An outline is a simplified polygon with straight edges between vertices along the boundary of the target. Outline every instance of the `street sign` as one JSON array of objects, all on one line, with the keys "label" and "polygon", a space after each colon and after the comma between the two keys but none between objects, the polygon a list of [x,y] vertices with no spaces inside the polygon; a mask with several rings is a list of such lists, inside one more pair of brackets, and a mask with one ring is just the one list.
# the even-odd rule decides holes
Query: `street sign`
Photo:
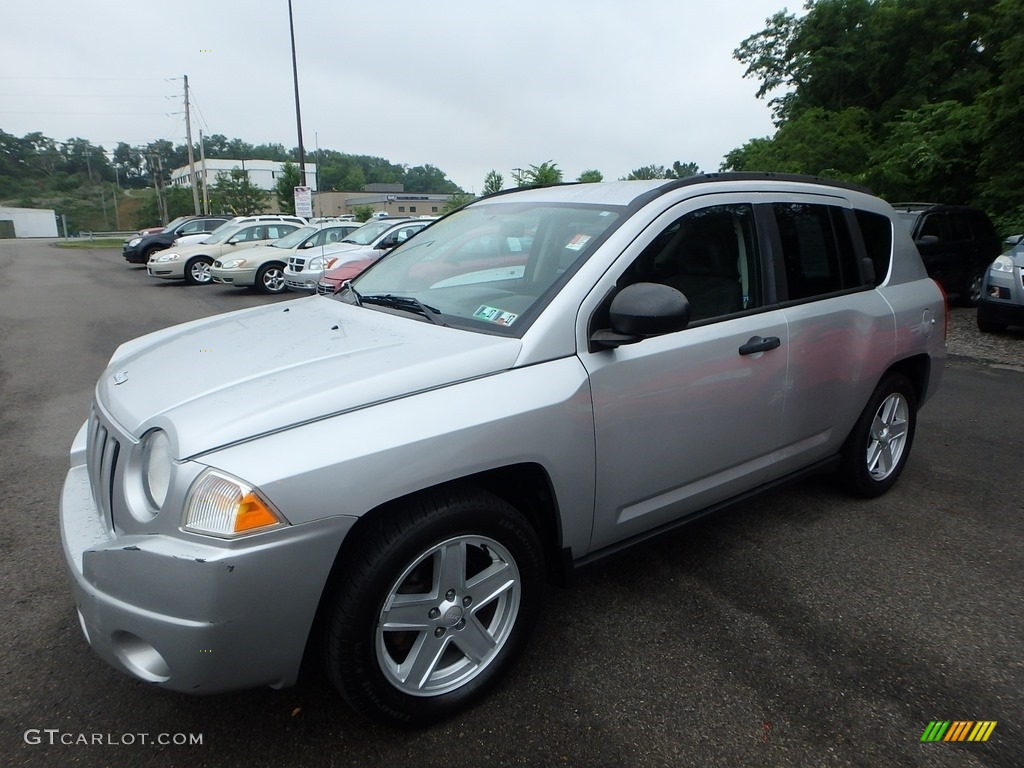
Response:
[{"label": "street sign", "polygon": [[306,218],[311,218],[313,214],[312,205],[311,187],[307,186],[294,186],[295,214]]}]

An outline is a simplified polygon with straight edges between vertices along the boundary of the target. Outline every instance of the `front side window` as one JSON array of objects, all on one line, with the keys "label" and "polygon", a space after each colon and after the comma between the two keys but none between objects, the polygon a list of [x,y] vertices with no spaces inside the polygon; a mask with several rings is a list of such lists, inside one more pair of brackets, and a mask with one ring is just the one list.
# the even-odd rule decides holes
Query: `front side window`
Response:
[{"label": "front side window", "polygon": [[692,323],[755,308],[761,304],[759,261],[753,211],[749,204],[715,206],[688,213],[675,221],[659,234],[641,253],[620,280],[620,287],[633,282],[652,282],[665,284],[677,289],[686,296],[690,305]]},{"label": "front side window", "polygon": [[500,335],[518,335],[568,279],[575,266],[587,258],[618,221],[622,212],[616,207],[538,203],[503,202],[468,207],[417,232],[422,223],[405,227],[409,239],[353,281],[354,291],[339,292],[339,300],[388,311],[413,311],[431,321]]}]

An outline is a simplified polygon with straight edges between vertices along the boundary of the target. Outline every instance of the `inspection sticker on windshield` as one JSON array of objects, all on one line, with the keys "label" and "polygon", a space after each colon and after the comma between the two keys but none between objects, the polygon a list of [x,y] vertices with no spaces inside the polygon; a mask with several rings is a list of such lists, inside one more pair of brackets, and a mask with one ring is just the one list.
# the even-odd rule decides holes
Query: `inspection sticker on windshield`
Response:
[{"label": "inspection sticker on windshield", "polygon": [[591,238],[591,236],[583,234],[575,234],[569,241],[564,248],[571,250],[581,250]]},{"label": "inspection sticker on windshield", "polygon": [[513,324],[518,315],[485,305],[482,305],[474,312],[473,317],[494,323],[500,325],[509,326]]}]

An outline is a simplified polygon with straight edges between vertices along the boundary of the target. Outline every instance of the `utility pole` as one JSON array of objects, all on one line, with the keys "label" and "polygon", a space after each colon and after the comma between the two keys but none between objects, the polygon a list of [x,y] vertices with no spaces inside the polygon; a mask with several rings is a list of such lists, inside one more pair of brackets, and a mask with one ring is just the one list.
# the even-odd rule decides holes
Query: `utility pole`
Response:
[{"label": "utility pole", "polygon": [[187,148],[187,154],[189,163],[190,179],[193,197],[195,214],[200,215],[201,211],[198,185],[197,181],[191,131],[188,77],[184,74],[184,99],[186,130]]},{"label": "utility pole", "polygon": [[202,130],[200,130],[200,153],[202,169],[202,189],[203,215],[209,215],[209,204],[208,185],[207,178],[208,174],[205,163],[205,153],[204,140]]},{"label": "utility pole", "polygon": [[291,43],[296,118],[298,138],[298,160],[301,177],[301,186],[306,186],[306,175],[302,134],[297,69],[294,28],[292,13],[292,1],[288,0],[288,8]]}]

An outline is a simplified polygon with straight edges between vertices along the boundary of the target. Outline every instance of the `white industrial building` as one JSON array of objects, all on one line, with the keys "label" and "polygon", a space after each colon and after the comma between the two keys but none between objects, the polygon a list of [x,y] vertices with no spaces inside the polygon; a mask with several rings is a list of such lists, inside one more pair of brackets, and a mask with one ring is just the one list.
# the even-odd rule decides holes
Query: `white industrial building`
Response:
[{"label": "white industrial building", "polygon": [[55,213],[54,209],[39,209],[4,207],[0,207],[0,238],[7,238],[58,237],[58,232]]},{"label": "white industrial building", "polygon": [[[208,187],[216,184],[218,173],[229,173],[234,169],[244,170],[252,185],[271,192],[283,174],[283,162],[261,160],[207,159],[195,162],[196,173],[201,187],[204,177]],[[189,187],[189,166],[174,169],[171,174],[171,184],[179,186]],[[313,191],[317,191],[316,178],[316,163],[305,163],[306,183]]]}]

